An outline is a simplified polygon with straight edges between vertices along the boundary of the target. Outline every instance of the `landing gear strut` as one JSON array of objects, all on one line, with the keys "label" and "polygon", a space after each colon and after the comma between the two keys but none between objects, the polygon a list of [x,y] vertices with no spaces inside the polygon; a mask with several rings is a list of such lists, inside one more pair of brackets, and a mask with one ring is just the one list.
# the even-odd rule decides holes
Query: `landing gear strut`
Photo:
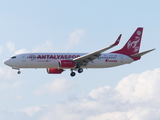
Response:
[{"label": "landing gear strut", "polygon": [[21,72],[19,67],[13,67],[11,68],[19,71],[16,73],[20,74]]}]

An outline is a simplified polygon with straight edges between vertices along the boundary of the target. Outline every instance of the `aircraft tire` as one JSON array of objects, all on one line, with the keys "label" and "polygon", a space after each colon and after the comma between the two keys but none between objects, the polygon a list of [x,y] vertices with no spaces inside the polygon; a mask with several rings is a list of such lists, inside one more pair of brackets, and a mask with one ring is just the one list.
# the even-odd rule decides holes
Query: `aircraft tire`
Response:
[{"label": "aircraft tire", "polygon": [[22,72],[20,71],[16,72],[19,74]]},{"label": "aircraft tire", "polygon": [[82,67],[81,69],[80,67],[78,70],[78,73],[82,73],[83,71]]},{"label": "aircraft tire", "polygon": [[73,77],[77,74],[75,72],[71,72],[70,76],[71,74],[71,77]]}]

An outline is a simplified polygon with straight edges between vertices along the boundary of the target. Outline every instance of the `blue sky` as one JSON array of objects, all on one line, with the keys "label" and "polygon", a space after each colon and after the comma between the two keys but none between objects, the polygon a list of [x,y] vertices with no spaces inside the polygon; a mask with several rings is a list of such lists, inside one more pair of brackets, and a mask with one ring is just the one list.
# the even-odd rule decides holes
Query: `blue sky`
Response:
[{"label": "blue sky", "polygon": [[[42,1],[34,0],[22,1],[18,0],[12,1],[4,1],[0,0],[0,58],[1,62],[0,67],[0,119],[4,120],[8,119],[13,120],[19,120],[23,119],[30,120],[63,120],[66,118],[70,120],[92,120],[97,119],[104,120],[108,119],[109,120],[117,119],[122,120],[126,119],[131,120],[149,120],[151,117],[156,120],[160,118],[160,106],[158,106],[160,99],[159,90],[160,76],[159,57],[160,20],[159,7],[160,1],[132,0],[128,1],[90,0],[85,1],[63,0],[54,0]],[[82,74],[78,74],[73,78],[70,77],[70,71],[68,70],[59,75],[48,75],[45,69],[21,69],[22,72],[19,76],[16,71],[3,64],[4,60],[9,58],[11,55],[22,52],[73,52],[88,53],[105,47],[113,43],[120,34],[123,34],[119,45],[106,52],[110,52],[120,49],[127,41],[137,27],[144,27],[141,47],[140,51],[150,50],[148,49],[156,48],[156,50],[142,57],[142,59],[130,64],[117,67],[102,69],[86,69]]]}]

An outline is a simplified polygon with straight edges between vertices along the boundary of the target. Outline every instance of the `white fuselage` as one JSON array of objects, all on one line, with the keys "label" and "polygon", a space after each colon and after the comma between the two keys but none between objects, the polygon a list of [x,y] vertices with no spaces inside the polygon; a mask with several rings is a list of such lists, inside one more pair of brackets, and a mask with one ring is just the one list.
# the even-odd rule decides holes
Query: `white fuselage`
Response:
[{"label": "white fuselage", "polygon": [[122,34],[120,34],[116,41],[112,44],[109,46],[90,53],[26,53],[13,56],[9,59],[3,62],[7,65],[17,70],[19,75],[21,73],[20,68],[46,68],[48,74],[61,74],[64,70],[65,69],[70,69],[71,71],[70,75],[73,77],[76,73],[72,71],[78,71],[76,72],[81,73],[83,72],[83,68],[105,68],[117,66],[130,63],[132,62],[140,59],[142,55],[143,55],[154,50],[155,49],[153,49],[139,53],[140,45],[142,36],[143,28],[139,26],[136,30],[126,43],[121,49],[114,51],[110,53],[104,53],[105,51],[110,49],[119,44],[120,40]]},{"label": "white fuselage", "polygon": [[[86,54],[87,53],[24,53],[26,54],[21,54],[13,56],[9,59],[5,61],[5,65],[6,64],[14,68],[49,68],[60,68],[58,64],[58,61],[61,60],[71,60],[77,57],[79,57]],[[88,63],[87,66],[84,67],[84,66],[81,68],[103,68],[112,67],[124,64],[130,63],[134,61],[131,57],[122,54],[110,53],[102,53],[100,57],[96,59],[91,62]],[[62,67],[61,69],[63,69]]]}]

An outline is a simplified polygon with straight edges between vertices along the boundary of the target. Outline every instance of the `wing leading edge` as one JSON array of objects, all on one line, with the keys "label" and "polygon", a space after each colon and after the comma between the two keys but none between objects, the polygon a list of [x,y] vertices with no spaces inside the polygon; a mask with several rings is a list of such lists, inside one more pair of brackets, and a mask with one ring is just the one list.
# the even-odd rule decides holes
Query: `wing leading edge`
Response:
[{"label": "wing leading edge", "polygon": [[114,44],[110,45],[110,46],[99,50],[88,54],[82,56],[74,59],[73,60],[77,66],[77,67],[84,66],[85,66],[89,63],[87,62],[92,62],[92,61],[100,56],[102,52],[106,51],[106,50],[110,49],[115,46],[119,44],[122,34],[121,33],[117,39]]}]

